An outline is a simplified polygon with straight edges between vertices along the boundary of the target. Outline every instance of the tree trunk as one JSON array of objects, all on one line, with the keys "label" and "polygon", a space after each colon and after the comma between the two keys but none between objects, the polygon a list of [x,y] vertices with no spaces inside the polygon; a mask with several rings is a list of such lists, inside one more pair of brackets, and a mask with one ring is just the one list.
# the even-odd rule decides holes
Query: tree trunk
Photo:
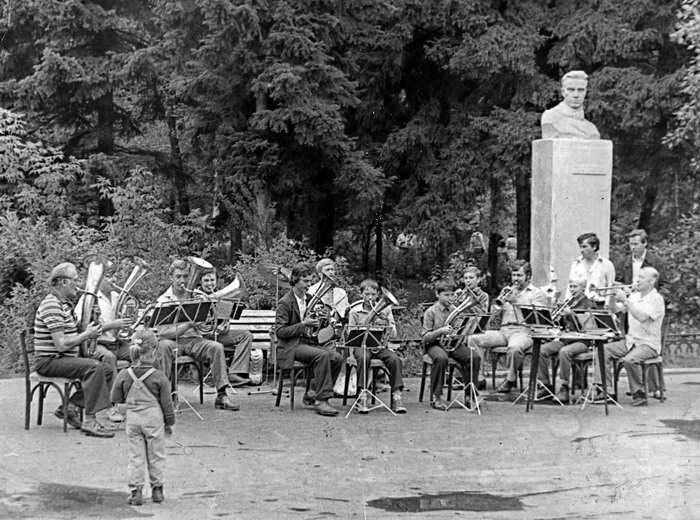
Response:
[{"label": "tree trunk", "polygon": [[173,115],[167,117],[168,130],[171,154],[172,180],[176,193],[177,203],[180,214],[185,215],[190,213],[189,199],[187,191],[187,181],[184,169],[178,135],[177,136],[176,119]]},{"label": "tree trunk", "polygon": [[383,282],[383,204],[380,205],[378,216],[376,220],[375,233],[375,277],[379,282]]},{"label": "tree trunk", "polygon": [[529,168],[526,167],[521,169],[516,170],[515,184],[516,198],[516,226],[518,253],[518,258],[530,260],[530,230],[531,208],[531,189],[530,182],[531,174]]},{"label": "tree trunk", "polygon": [[652,217],[655,204],[658,193],[659,183],[662,176],[661,171],[655,168],[653,168],[648,171],[645,182],[646,187],[643,195],[642,204],[638,221],[637,226],[639,229],[643,229],[649,232],[652,221]]}]

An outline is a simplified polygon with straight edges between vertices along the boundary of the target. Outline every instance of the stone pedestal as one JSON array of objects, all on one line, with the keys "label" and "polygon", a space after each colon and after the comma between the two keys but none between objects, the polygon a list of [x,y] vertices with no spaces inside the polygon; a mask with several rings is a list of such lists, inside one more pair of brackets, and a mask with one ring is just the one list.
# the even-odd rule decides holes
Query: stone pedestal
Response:
[{"label": "stone pedestal", "polygon": [[533,283],[539,287],[549,284],[551,266],[557,274],[559,290],[564,293],[571,263],[578,255],[577,235],[587,232],[595,232],[600,239],[600,254],[609,257],[610,221],[610,203],[612,168],[612,141],[606,140],[540,139],[532,142],[531,217],[531,261],[533,272]]}]

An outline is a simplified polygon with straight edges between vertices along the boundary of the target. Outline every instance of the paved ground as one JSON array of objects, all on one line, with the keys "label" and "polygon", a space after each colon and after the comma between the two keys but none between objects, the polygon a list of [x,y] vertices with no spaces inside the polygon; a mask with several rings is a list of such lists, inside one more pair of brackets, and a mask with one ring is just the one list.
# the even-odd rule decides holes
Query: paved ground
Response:
[{"label": "paved ground", "polygon": [[[0,518],[143,518],[192,519],[219,518],[254,519],[366,519],[459,518],[482,519],[684,519],[700,518],[700,373],[667,377],[669,400],[637,410],[624,399],[625,410],[613,409],[607,418],[601,406],[575,407],[537,406],[533,413],[525,414],[524,406],[489,401],[482,417],[456,410],[437,412],[417,402],[417,380],[408,380],[412,391],[406,394],[409,414],[394,418],[382,410],[366,416],[323,418],[300,406],[291,413],[287,402],[275,410],[271,395],[241,396],[243,411],[234,413],[213,410],[213,396],[206,396],[205,406],[196,405],[206,420],[199,422],[191,411],[178,415],[175,435],[168,440],[166,502],[138,507],[126,506],[126,445],[123,431],[111,440],[88,438],[74,430],[62,434],[59,421],[47,413],[44,426],[23,430],[23,382],[17,379],[0,381]],[[47,410],[53,410],[58,400],[52,395]]]}]

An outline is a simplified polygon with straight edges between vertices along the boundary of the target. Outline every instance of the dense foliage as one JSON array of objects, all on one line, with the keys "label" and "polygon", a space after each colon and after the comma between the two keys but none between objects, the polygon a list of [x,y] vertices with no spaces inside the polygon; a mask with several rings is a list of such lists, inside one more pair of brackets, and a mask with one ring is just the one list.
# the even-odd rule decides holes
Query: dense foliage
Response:
[{"label": "dense foliage", "polygon": [[[279,264],[327,250],[347,258],[348,273],[375,273],[396,286],[410,278],[428,279],[435,265],[449,265],[452,253],[466,248],[472,231],[517,235],[521,257],[527,257],[529,245],[530,142],[539,136],[539,114],[558,101],[558,80],[566,70],[583,69],[590,75],[587,115],[614,144],[613,213],[613,251],[622,251],[625,230],[639,226],[649,230],[656,246],[679,272],[678,291],[689,279],[679,239],[696,216],[698,190],[694,160],[698,146],[697,1],[587,0],[576,2],[545,0],[295,0],[63,0],[25,0],[0,6],[0,106],[13,111],[0,110],[0,202],[4,216],[0,288],[5,310],[12,307],[12,285],[17,281],[33,292],[53,259],[78,259],[93,251],[109,255],[126,272],[131,255],[146,257],[158,272],[174,254],[193,251],[241,268],[260,290],[255,303],[269,306],[272,288],[256,270],[257,264]],[[698,287],[688,284],[686,298],[671,310],[689,324],[697,311]],[[35,248],[10,243],[22,234]],[[153,287],[164,281],[159,271]]]}]

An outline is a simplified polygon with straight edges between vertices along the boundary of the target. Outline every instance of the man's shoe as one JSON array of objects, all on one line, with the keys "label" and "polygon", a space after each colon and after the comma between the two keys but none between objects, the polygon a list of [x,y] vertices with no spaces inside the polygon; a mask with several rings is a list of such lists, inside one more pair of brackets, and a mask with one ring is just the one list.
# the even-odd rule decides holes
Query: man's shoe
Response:
[{"label": "man's shoe", "polygon": [[393,400],[392,411],[397,414],[403,414],[407,413],[407,409],[402,402],[402,397],[400,392],[395,392],[393,396]]},{"label": "man's shoe", "polygon": [[562,385],[557,393],[557,399],[563,403],[563,404],[567,404],[568,403],[570,399],[568,386],[564,385]]},{"label": "man's shoe", "polygon": [[[76,429],[81,429],[82,425],[79,415],[79,413],[75,407],[69,405],[68,412],[67,423],[71,426]],[[63,410],[62,406],[59,406],[54,412],[54,414],[58,419],[62,421],[64,417]]]},{"label": "man's shoe", "polygon": [[510,381],[506,379],[497,389],[496,392],[506,394],[510,392],[515,385],[515,383]]},{"label": "man's shoe", "polygon": [[486,389],[487,383],[485,379],[481,379],[483,380],[479,380],[476,386],[476,387],[478,391],[482,391]]},{"label": "man's shoe", "polygon": [[307,406],[315,406],[317,405],[316,396],[315,392],[313,390],[309,390],[309,391],[305,393],[302,399],[302,403]]},{"label": "man's shoe", "polygon": [[141,506],[143,503],[142,487],[138,487],[131,490],[131,494],[128,500],[129,505]]},{"label": "man's shoe", "polygon": [[448,407],[448,403],[441,397],[436,397],[431,403],[431,407],[438,410],[445,411],[446,411]]},{"label": "man's shoe", "polygon": [[316,410],[319,415],[328,416],[335,416],[338,414],[338,410],[337,410],[330,405],[327,400],[323,400],[318,403]]},{"label": "man's shoe", "polygon": [[231,385],[236,387],[240,386],[244,386],[250,383],[250,379],[246,378],[243,377],[237,374],[229,374],[228,377]]},{"label": "man's shoe", "polygon": [[215,404],[215,408],[218,409],[228,410],[232,411],[236,411],[240,410],[240,406],[232,401],[232,398],[227,395],[220,394],[216,397]]},{"label": "man's shoe", "polygon": [[360,414],[367,414],[369,413],[369,409],[367,401],[367,396],[368,395],[364,394],[360,397],[360,399],[357,410]]},{"label": "man's shoe", "polygon": [[646,406],[648,403],[646,395],[642,392],[636,392],[633,397],[632,404],[632,406]]},{"label": "man's shoe", "polygon": [[115,433],[106,429],[95,420],[83,423],[80,429],[84,433],[88,436],[103,438],[113,438]]},{"label": "man's shoe", "polygon": [[163,487],[161,486],[156,486],[152,487],[152,502],[156,503],[160,503],[164,501]]}]

